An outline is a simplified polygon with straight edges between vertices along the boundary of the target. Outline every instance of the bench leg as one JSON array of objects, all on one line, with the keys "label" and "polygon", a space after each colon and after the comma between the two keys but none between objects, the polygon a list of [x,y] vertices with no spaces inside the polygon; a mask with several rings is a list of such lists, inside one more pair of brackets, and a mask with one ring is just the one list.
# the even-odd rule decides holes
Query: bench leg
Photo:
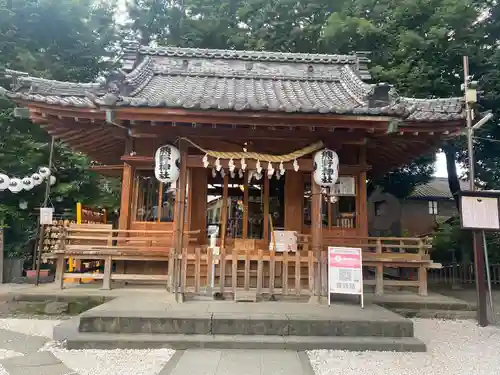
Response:
[{"label": "bench leg", "polygon": [[64,285],[65,260],[64,255],[61,254],[57,256],[56,265],[55,283],[58,285],[60,289],[63,289]]},{"label": "bench leg", "polygon": [[375,283],[375,295],[380,296],[384,294],[383,269],[384,268],[382,264],[380,264],[376,266]]},{"label": "bench leg", "polygon": [[106,257],[104,260],[104,272],[102,289],[109,290],[111,289],[111,279],[112,261],[111,257]]},{"label": "bench leg", "polygon": [[418,275],[419,281],[418,294],[421,296],[426,296],[428,295],[427,274],[427,269],[424,265],[419,267]]}]

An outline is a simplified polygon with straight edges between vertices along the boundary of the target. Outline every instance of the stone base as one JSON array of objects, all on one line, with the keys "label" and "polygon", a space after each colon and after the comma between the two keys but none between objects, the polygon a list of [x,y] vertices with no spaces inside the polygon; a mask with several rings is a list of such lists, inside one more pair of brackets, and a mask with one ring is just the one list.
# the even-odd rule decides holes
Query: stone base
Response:
[{"label": "stone base", "polygon": [[257,302],[257,295],[256,291],[246,291],[242,290],[240,291],[236,291],[234,297],[234,301],[237,302]]}]

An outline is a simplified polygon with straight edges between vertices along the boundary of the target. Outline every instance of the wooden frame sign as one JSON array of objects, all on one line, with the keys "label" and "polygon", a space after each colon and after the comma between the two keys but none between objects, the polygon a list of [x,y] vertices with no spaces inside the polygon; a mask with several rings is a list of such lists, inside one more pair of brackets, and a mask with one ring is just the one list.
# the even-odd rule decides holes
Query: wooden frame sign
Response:
[{"label": "wooden frame sign", "polygon": [[362,309],[364,307],[363,290],[362,254],[362,248],[336,247],[328,247],[328,304],[331,305],[331,293],[340,294],[359,295]]},{"label": "wooden frame sign", "polygon": [[460,217],[462,229],[473,230],[500,231],[500,191],[462,191],[460,194]]}]

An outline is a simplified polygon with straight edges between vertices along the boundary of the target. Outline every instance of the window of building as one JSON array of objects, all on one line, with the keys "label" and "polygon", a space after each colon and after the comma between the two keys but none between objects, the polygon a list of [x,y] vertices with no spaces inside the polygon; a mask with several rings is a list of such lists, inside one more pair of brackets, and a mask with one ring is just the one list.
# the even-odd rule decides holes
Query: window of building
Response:
[{"label": "window of building", "polygon": [[[337,198],[336,202],[332,203],[325,196],[323,199],[321,212],[323,227],[326,228],[356,228],[356,195],[341,195],[336,197]],[[305,176],[307,182],[304,185],[304,225],[311,226],[311,205],[312,201],[311,196],[311,182],[307,181],[308,176]]]},{"label": "window of building", "polygon": [[174,219],[175,197],[175,190],[170,188],[170,184],[165,184],[158,181],[155,177],[153,171],[145,170],[139,170],[135,172],[134,181],[134,212],[133,221],[156,222],[172,222]]},{"label": "window of building", "polygon": [[429,201],[428,204],[429,210],[429,214],[432,215],[437,215],[438,213],[438,205],[437,201]]}]

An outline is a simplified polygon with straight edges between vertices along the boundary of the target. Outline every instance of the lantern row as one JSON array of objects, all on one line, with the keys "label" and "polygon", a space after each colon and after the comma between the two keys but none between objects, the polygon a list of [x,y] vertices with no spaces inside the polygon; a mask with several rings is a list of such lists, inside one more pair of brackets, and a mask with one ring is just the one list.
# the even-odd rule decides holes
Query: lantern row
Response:
[{"label": "lantern row", "polygon": [[21,179],[14,177],[10,177],[5,174],[0,174],[0,191],[9,190],[13,193],[18,193],[23,190],[30,191],[34,187],[39,185],[43,183],[43,181],[48,179],[50,185],[54,185],[56,182],[56,178],[51,174],[51,170],[46,167],[40,167],[37,173],[32,174],[31,176],[27,176]]}]

